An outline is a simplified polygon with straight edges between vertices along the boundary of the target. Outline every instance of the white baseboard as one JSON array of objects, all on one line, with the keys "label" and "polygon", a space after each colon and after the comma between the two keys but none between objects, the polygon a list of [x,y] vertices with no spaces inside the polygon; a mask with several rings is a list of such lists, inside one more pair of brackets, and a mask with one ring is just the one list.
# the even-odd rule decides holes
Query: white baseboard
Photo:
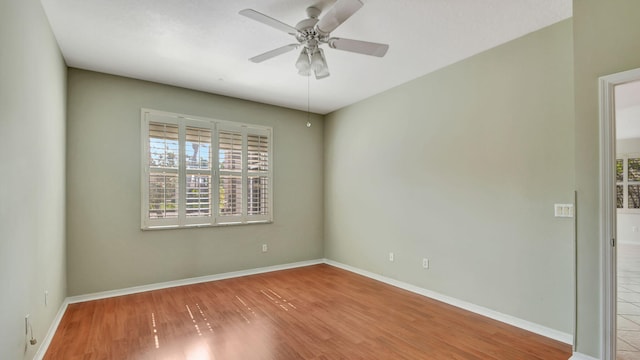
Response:
[{"label": "white baseboard", "polygon": [[590,356],[579,353],[573,353],[573,356],[568,360],[597,360],[599,359]]},{"label": "white baseboard", "polygon": [[[491,318],[532,332],[571,345],[573,341],[572,335],[568,334],[489,309],[451,297],[406,283],[357,268],[328,259],[312,260],[225,273],[139,286],[116,290],[100,292],[66,298],[59,310],[45,337],[41,346],[34,357],[35,360],[41,360],[44,356],[52,339],[69,304],[120,296],[155,290],[239,277],[320,264],[324,263],[409,291]],[[574,353],[570,360],[598,360],[581,354]]]},{"label": "white baseboard", "polygon": [[34,356],[33,360],[41,360],[43,359],[57,329],[66,310],[68,305],[68,297],[63,302],[60,307],[41,344]]},{"label": "white baseboard", "polygon": [[34,356],[33,360],[42,360],[47,351],[53,337],[68,306],[70,304],[119,296],[186,285],[233,278],[295,268],[320,264],[326,262],[322,259],[312,260],[286,264],[238,271],[172,281],[139,286],[116,290],[100,292],[78,296],[68,297],[64,300],[40,347]]},{"label": "white baseboard", "polygon": [[69,304],[126,295],[155,290],[200,283],[227,279],[270,272],[325,263],[323,259],[316,260],[312,260],[286,264],[238,271],[206,276],[190,278],[172,281],[139,286],[122,289],[94,293],[67,298]]},{"label": "white baseboard", "polygon": [[349,271],[353,272],[378,281],[434,299],[495,320],[556,340],[570,345],[573,344],[573,336],[569,334],[505,314],[464,301],[432,291],[367,271],[347,265],[332,260],[324,259],[325,263]]}]

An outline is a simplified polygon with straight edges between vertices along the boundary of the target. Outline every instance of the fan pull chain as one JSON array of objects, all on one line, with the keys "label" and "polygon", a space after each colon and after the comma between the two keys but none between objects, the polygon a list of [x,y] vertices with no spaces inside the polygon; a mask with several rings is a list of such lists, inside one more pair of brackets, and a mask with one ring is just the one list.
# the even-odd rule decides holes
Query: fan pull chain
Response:
[{"label": "fan pull chain", "polygon": [[306,125],[308,128],[311,127],[310,118],[310,77],[311,79],[310,73],[307,77],[307,121]]}]

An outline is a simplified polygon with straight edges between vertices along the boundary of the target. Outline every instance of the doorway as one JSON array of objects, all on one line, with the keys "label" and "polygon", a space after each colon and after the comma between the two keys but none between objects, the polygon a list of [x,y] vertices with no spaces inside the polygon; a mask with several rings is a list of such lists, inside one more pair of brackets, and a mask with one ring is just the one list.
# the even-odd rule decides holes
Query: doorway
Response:
[{"label": "doorway", "polygon": [[640,81],[634,81],[614,86],[614,97],[616,140],[616,234],[617,241],[616,254],[616,280],[617,284],[616,313],[616,360],[640,359]]},{"label": "doorway", "polygon": [[601,209],[600,213],[603,274],[602,321],[604,327],[602,348],[603,359],[610,360],[640,359],[640,125],[640,68],[600,78],[600,119]]}]

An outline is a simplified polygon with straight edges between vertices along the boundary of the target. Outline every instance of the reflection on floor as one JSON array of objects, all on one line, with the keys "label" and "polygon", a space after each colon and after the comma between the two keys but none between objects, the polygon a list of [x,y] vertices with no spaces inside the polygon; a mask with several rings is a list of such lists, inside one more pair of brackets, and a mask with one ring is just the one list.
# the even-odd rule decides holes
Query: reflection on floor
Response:
[{"label": "reflection on floor", "polygon": [[169,288],[97,300],[69,304],[45,355],[44,360],[251,360],[408,359],[447,360],[487,359],[500,360],[567,360],[571,355],[571,346],[483,316],[325,264],[311,266]]},{"label": "reflection on floor", "polygon": [[617,318],[617,354],[616,359],[621,360],[640,359],[640,245],[620,244],[618,247],[618,258],[617,279],[618,283]]}]

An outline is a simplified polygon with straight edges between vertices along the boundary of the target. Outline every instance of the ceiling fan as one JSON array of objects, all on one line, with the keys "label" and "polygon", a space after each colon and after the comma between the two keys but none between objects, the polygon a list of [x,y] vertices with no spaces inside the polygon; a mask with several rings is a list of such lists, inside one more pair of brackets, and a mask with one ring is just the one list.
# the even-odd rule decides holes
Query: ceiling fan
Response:
[{"label": "ceiling fan", "polygon": [[373,56],[384,57],[390,45],[349,39],[331,37],[330,33],[349,18],[364,5],[360,0],[339,0],[320,18],[321,10],[312,6],[306,9],[308,18],[301,21],[293,27],[252,9],[245,9],[238,12],[242,15],[287,33],[295,37],[298,43],[289,44],[248,59],[256,64],[301,47],[302,49],[296,63],[299,75],[310,76],[312,70],[318,80],[330,76],[323,49],[319,47],[325,43],[331,48]]}]

